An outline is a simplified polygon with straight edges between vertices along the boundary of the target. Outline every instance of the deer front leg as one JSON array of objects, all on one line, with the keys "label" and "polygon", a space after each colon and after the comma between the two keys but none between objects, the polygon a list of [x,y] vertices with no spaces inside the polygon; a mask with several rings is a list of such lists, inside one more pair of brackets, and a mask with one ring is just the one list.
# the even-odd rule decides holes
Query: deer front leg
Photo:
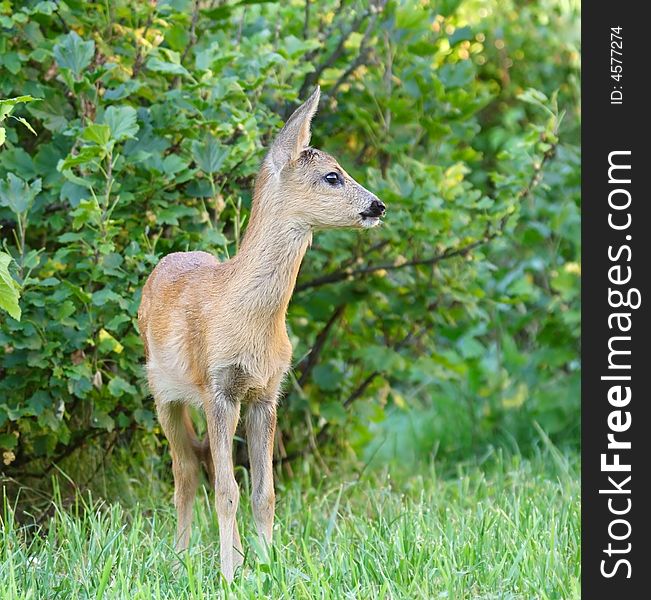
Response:
[{"label": "deer front leg", "polygon": [[[229,583],[233,580],[235,567],[242,562],[240,552],[236,560],[234,556],[234,544],[240,545],[237,531],[236,516],[239,500],[239,489],[234,476],[232,449],[234,436],[240,413],[240,402],[226,393],[219,392],[204,401],[204,405],[215,475],[215,502],[218,519],[220,540],[220,557],[222,574]],[[237,549],[241,552],[241,546]]]},{"label": "deer front leg", "polygon": [[275,504],[275,496],[273,478],[273,448],[276,420],[276,404],[274,395],[273,400],[261,399],[252,403],[247,413],[246,429],[252,484],[252,508],[259,536],[267,545],[271,546]]}]

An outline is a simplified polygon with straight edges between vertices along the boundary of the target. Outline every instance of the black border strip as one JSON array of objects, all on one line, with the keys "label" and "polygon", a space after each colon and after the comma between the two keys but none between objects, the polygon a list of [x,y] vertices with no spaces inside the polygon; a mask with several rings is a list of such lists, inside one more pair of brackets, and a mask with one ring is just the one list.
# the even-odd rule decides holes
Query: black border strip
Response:
[{"label": "black border strip", "polygon": [[[651,403],[645,378],[651,371],[650,333],[648,325],[649,281],[651,274],[647,206],[651,201],[644,179],[651,168],[651,139],[645,139],[648,128],[648,102],[644,87],[649,87],[649,29],[642,15],[643,4],[630,2],[609,3],[585,2],[582,8],[582,224],[583,251],[582,286],[582,597],[591,600],[597,598],[651,598],[649,547],[651,500]],[[620,297],[609,293],[609,288],[626,294],[634,288],[640,291],[640,308],[614,307]],[[630,471],[609,471],[602,468],[602,453],[607,464],[630,465]],[[621,27],[622,47],[611,46],[611,28]],[[626,326],[627,318],[608,317],[616,313],[629,313],[632,326],[629,332],[622,332],[618,325]],[[608,447],[608,433],[624,445],[630,441],[631,449]],[[612,162],[632,168],[612,170],[609,183],[609,153]],[[629,208],[615,210],[608,205],[611,192],[611,202],[624,206],[631,197]],[[631,280],[625,284],[613,284],[612,279],[625,279],[630,266]],[[618,230],[608,225],[608,216],[617,227],[630,221],[629,227]],[[622,67],[621,78],[611,77],[619,63]],[[609,346],[631,354],[612,354]],[[626,388],[630,388],[631,400],[625,403]],[[629,376],[630,380],[601,378]],[[627,365],[631,368],[613,368],[612,364]],[[631,340],[613,338],[630,336]],[[631,305],[638,296],[633,293]]]}]

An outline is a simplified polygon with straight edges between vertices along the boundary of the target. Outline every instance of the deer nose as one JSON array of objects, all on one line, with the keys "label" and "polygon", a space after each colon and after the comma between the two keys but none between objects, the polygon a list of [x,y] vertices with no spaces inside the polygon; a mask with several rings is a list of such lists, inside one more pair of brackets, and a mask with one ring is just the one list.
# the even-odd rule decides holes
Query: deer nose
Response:
[{"label": "deer nose", "polygon": [[377,217],[385,215],[386,208],[385,204],[380,201],[376,199],[372,201],[370,207],[366,212],[371,214],[369,216]]},{"label": "deer nose", "polygon": [[374,200],[371,205],[371,210],[376,211],[379,215],[379,216],[383,215],[386,211],[386,207],[384,203],[379,200]]}]

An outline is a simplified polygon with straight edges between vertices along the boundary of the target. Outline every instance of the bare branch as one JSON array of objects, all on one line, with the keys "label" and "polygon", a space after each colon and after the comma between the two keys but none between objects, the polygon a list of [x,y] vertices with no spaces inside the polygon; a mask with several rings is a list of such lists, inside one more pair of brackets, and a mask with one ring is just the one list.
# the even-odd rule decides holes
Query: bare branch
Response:
[{"label": "bare branch", "polygon": [[305,360],[299,366],[301,369],[301,375],[297,382],[299,386],[303,386],[308,379],[319,358],[331,329],[344,313],[347,304],[343,304],[337,307],[322,330],[318,333],[314,344]]},{"label": "bare branch", "polygon": [[363,37],[360,46],[358,55],[352,63],[338,79],[327,95],[328,98],[334,97],[339,89],[360,66],[368,64],[371,53],[371,49],[368,44],[374,26],[380,13],[385,7],[387,0],[380,0],[368,23]]},{"label": "bare branch", "polygon": [[[132,71],[132,78],[136,77],[140,71],[144,62],[143,44],[139,44],[136,55],[134,61],[134,65]],[[143,32],[142,39],[145,40],[150,27],[157,9],[157,0],[154,3],[153,10],[149,14]]]},{"label": "bare branch", "polygon": [[305,79],[299,91],[299,98],[303,98],[307,93],[319,79],[323,71],[333,66],[336,62],[344,53],[345,49],[345,45],[351,34],[357,31],[365,20],[370,17],[377,18],[377,13],[383,9],[388,0],[381,0],[377,3],[372,3],[366,11],[354,18],[351,24],[340,37],[334,50],[323,62],[318,65],[314,71],[306,75]]},{"label": "bare branch", "polygon": [[296,287],[296,292],[301,292],[305,290],[345,280],[352,280],[379,271],[387,271],[422,265],[433,265],[441,261],[458,256],[463,256],[475,248],[498,234],[490,234],[460,247],[452,247],[439,254],[427,258],[419,259],[403,262],[395,262],[372,265],[358,269],[353,269],[349,268],[342,271],[338,271],[306,282]]},{"label": "bare branch", "polygon": [[310,9],[310,4],[311,4],[310,0],[305,0],[304,18],[303,35],[303,39],[307,39],[309,34]]},{"label": "bare branch", "polygon": [[359,67],[368,64],[368,59],[370,56],[370,49],[366,48],[360,48],[360,52],[353,62],[338,79],[333,86],[327,93],[326,98],[330,98],[334,97],[339,89],[351,76]]},{"label": "bare branch", "polygon": [[[402,262],[395,262],[372,265],[357,269],[347,268],[322,276],[298,285],[295,290],[297,293],[321,286],[346,280],[353,280],[380,271],[388,271],[417,266],[432,265],[451,258],[465,256],[474,249],[491,241],[503,233],[509,218],[510,214],[502,217],[498,223],[496,228],[491,231],[489,226],[482,237],[461,246],[450,247],[438,254],[429,257]],[[542,160],[534,166],[533,172],[525,187],[520,190],[516,197],[519,203],[528,197],[539,183],[544,166],[555,155],[556,143],[544,154]]]},{"label": "bare branch", "polygon": [[196,44],[197,40],[196,31],[196,25],[198,20],[200,4],[199,0],[195,0],[193,8],[193,11],[191,20],[190,37],[188,45],[186,46],[180,59],[180,63],[182,64],[187,56],[192,47]]},{"label": "bare branch", "polygon": [[[180,64],[182,65],[190,51],[197,42],[196,27],[199,16],[200,2],[199,0],[194,0],[191,20],[189,41],[184,50],[180,58]],[[177,88],[179,86],[181,79],[179,75],[174,77],[174,78],[170,86],[170,90]]]},{"label": "bare branch", "polygon": [[375,378],[381,374],[379,371],[374,371],[366,377],[362,382],[349,396],[343,403],[343,406],[347,408],[349,406],[356,400],[361,397],[370,384],[375,380]]}]

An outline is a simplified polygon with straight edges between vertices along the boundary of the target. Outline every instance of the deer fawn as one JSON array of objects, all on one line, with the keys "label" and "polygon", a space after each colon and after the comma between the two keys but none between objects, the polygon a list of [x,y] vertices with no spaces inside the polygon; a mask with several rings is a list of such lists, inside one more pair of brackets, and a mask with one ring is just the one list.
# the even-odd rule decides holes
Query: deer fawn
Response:
[{"label": "deer fawn", "polygon": [[[223,263],[206,252],[179,252],[162,258],[144,285],[138,316],[139,329],[144,343],[148,381],[155,400],[159,420],[170,445],[175,488],[174,501],[178,518],[176,545],[178,552],[188,547],[194,498],[198,484],[200,463],[204,462],[214,482],[219,529],[221,570],[229,583],[243,558],[236,517],[240,492],[234,476],[232,445],[242,402],[247,405],[246,426],[252,485],[252,507],[258,533],[265,544],[271,544],[275,504],[272,463],[277,403],[281,382],[290,365],[292,350],[284,321],[300,265],[315,228],[342,227],[374,227],[386,210],[382,202],[350,177],[329,154],[309,147],[311,120],[318,107],[320,92],[318,86],[309,99],[292,114],[265,157],[256,181],[250,219],[239,253]],[[188,404],[204,408],[208,434],[206,442],[197,440],[187,409]]]}]

